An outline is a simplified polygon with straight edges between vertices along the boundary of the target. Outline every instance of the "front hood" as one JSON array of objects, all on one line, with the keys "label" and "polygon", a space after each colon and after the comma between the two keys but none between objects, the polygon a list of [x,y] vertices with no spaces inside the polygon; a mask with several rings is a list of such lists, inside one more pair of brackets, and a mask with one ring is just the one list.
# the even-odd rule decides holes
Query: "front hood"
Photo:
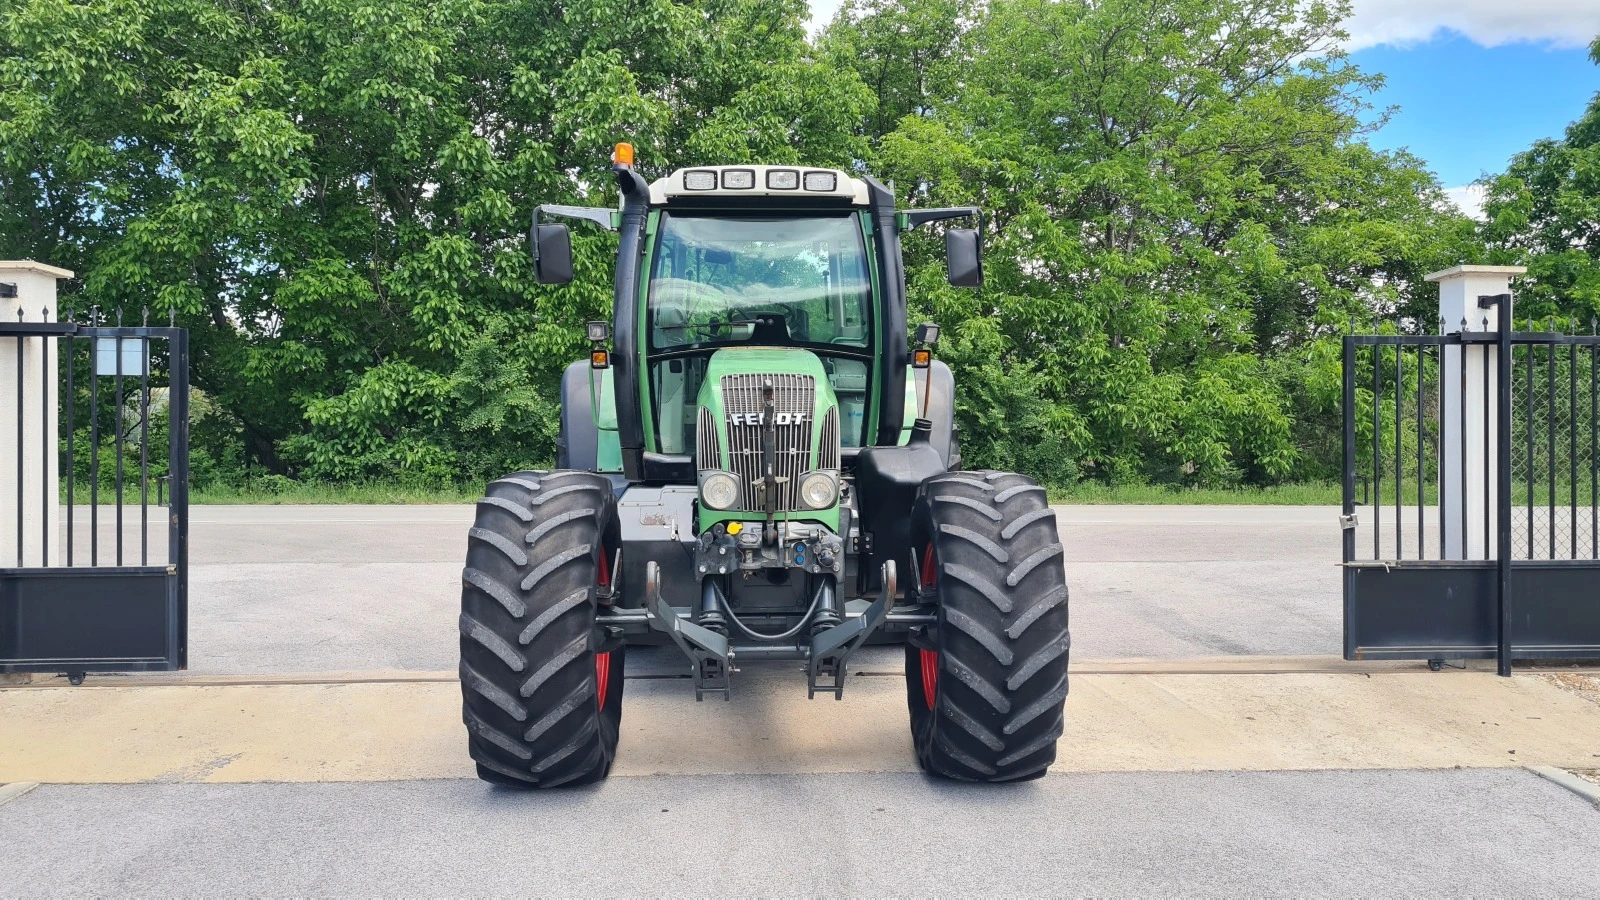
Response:
[{"label": "front hood", "polygon": [[753,481],[759,477],[762,431],[765,425],[763,391],[768,384],[773,388],[778,474],[787,480],[780,489],[781,508],[799,509],[794,495],[801,473],[815,469],[838,470],[840,456],[838,403],[821,360],[808,350],[783,348],[730,348],[717,351],[710,359],[698,398],[696,464],[699,469],[724,469],[739,474],[747,489],[745,509],[753,509]]}]

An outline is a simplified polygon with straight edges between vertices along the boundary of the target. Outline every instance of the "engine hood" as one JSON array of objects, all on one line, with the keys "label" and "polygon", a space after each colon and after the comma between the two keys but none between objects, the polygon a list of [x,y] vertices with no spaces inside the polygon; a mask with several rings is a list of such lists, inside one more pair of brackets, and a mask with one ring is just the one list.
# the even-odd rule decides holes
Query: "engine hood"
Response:
[{"label": "engine hood", "polygon": [[818,511],[803,509],[795,497],[801,474],[817,469],[838,471],[840,463],[839,405],[821,360],[808,350],[785,348],[725,348],[712,355],[697,399],[696,462],[697,469],[723,469],[739,475],[746,491],[740,512],[757,511],[755,482],[759,480],[762,433],[766,425],[763,389],[771,385],[778,474],[785,480],[779,491],[779,510],[816,517]]}]

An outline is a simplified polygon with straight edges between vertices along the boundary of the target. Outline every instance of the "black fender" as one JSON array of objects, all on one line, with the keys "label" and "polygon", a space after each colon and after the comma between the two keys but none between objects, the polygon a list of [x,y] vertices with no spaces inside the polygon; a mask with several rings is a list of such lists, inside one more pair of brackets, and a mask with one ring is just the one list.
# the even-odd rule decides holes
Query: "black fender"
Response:
[{"label": "black fender", "polygon": [[960,455],[955,424],[955,383],[950,367],[942,360],[933,360],[928,369],[912,369],[920,402],[925,390],[927,398],[925,408],[917,410],[917,418],[927,418],[931,424],[929,443],[940,455],[946,470],[959,469]]},{"label": "black fender", "polygon": [[557,444],[557,468],[591,471],[597,471],[599,435],[593,408],[593,398],[591,392],[591,375],[594,371],[588,360],[578,360],[566,367],[561,380],[561,400],[560,423]]}]

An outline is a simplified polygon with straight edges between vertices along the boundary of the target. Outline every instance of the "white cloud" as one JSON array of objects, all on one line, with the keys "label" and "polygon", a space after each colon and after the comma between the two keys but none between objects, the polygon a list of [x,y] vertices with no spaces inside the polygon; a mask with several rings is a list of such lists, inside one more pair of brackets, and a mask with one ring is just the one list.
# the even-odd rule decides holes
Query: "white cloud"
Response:
[{"label": "white cloud", "polygon": [[[1546,42],[1563,47],[1584,46],[1600,34],[1600,0],[1353,0],[1353,15],[1344,25],[1352,37],[1346,48],[1352,51],[1380,44],[1406,44],[1426,41],[1442,29],[1460,32],[1476,43],[1489,47],[1521,41]],[[830,22],[843,0],[810,0],[810,27],[814,34]]]},{"label": "white cloud", "polygon": [[842,0],[810,0],[811,18],[809,24],[810,29],[814,35],[828,25],[842,4]]},{"label": "white cloud", "polygon": [[1461,32],[1474,42],[1487,47],[1523,41],[1545,42],[1562,47],[1584,46],[1600,33],[1600,3],[1595,0],[1354,0],[1352,17],[1344,24],[1351,37],[1347,49],[1354,50],[1381,44],[1405,44],[1426,41],[1441,29]]},{"label": "white cloud", "polygon": [[1480,221],[1485,219],[1484,208],[1485,193],[1483,187],[1475,184],[1457,187],[1447,188],[1443,191],[1447,199],[1463,213],[1473,219]]}]

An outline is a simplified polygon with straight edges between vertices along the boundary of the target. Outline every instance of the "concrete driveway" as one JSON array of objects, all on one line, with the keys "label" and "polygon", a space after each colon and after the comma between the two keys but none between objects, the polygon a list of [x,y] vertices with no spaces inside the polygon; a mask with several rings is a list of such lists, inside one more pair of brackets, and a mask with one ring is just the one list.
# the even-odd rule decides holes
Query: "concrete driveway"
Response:
[{"label": "concrete driveway", "polygon": [[0,809],[0,894],[10,896],[201,895],[972,896],[1330,895],[1593,896],[1600,888],[1593,838],[1600,814],[1581,799],[1523,770],[1063,775],[1000,788],[935,781],[911,774],[617,778],[601,786],[531,796],[464,780],[317,784],[47,785]]},{"label": "concrete driveway", "polygon": [[1594,801],[1521,767],[1600,768],[1600,682],[1536,673],[1503,680],[1481,671],[1429,673],[1418,664],[1340,664],[1339,534],[1334,509],[1267,507],[1058,507],[1072,597],[1075,678],[1057,763],[1045,779],[1021,785],[972,787],[915,774],[897,648],[866,648],[843,702],[805,699],[802,677],[779,664],[747,667],[732,702],[695,703],[672,650],[630,652],[623,745],[611,780],[593,787],[528,795],[472,781],[454,681],[459,574],[471,507],[310,507],[195,507],[192,518],[190,674],[0,687],[0,783],[0,844],[0,896],[144,894],[716,895],[727,894],[1362,894],[1597,895],[1600,872],[1589,836],[1600,822]]},{"label": "concrete driveway", "polygon": [[[190,667],[195,673],[267,673],[377,670],[452,671],[456,664],[460,573],[471,506],[206,506],[191,509]],[[1076,661],[1136,658],[1171,659],[1235,655],[1261,656],[1336,655],[1340,652],[1339,533],[1334,509],[1297,507],[1057,506],[1067,560]]]}]

